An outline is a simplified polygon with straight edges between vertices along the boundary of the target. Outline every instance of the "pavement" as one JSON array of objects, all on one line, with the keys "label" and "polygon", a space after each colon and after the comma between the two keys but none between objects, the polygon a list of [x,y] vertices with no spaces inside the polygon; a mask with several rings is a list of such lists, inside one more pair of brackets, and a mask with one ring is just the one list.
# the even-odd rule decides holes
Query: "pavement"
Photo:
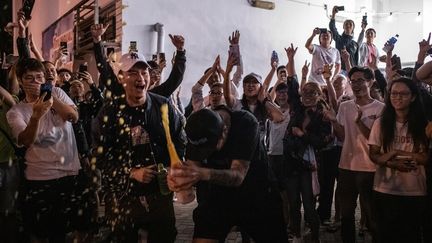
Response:
[{"label": "pavement", "polygon": [[[185,205],[175,202],[174,201],[174,205],[176,216],[176,222],[178,233],[176,243],[188,243],[192,242],[193,231],[194,225],[192,218],[192,211],[197,205],[196,201]],[[320,227],[320,237],[321,243],[333,243],[342,242],[340,235],[340,229],[334,233],[327,232],[326,227]],[[231,232],[228,236],[226,240],[227,243],[241,243],[242,241],[241,236],[239,232]],[[357,243],[368,243],[372,242],[370,235],[368,233],[364,233],[366,234],[362,237],[357,234]],[[303,232],[303,241],[306,243],[310,242],[310,236],[307,232]],[[356,225],[359,226],[360,214],[359,207],[357,207],[356,212]]]}]

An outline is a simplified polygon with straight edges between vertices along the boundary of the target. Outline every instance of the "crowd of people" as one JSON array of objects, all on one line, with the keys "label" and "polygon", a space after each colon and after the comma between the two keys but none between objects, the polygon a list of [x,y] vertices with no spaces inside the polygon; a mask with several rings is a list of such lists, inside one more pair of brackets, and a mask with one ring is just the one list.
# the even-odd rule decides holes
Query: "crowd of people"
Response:
[{"label": "crowd of people", "polygon": [[[173,202],[185,192],[192,190],[196,194],[197,206],[193,212],[193,242],[223,242],[234,226],[241,232],[245,243],[249,238],[256,242],[302,242],[303,228],[309,228],[312,242],[320,242],[320,227],[326,227],[329,232],[339,231],[343,242],[356,242],[356,228],[359,234],[370,233],[373,242],[432,242],[432,183],[429,143],[432,133],[432,111],[427,109],[432,103],[432,62],[424,62],[431,48],[431,35],[418,43],[418,58],[414,67],[401,68],[399,56],[393,54],[393,44],[386,43],[386,52],[382,55],[374,43],[377,32],[362,21],[359,38],[354,40],[355,23],[351,20],[344,21],[342,35],[336,29],[335,18],[339,10],[334,7],[328,29],[314,28],[304,46],[311,55],[311,62],[304,63],[299,81],[295,66],[295,58],[298,48],[292,44],[285,49],[288,60],[287,65],[280,65],[274,54],[270,59],[269,71],[265,78],[254,72],[243,76],[243,57],[240,53],[240,32],[235,30],[229,38],[229,57],[224,68],[219,55],[193,86],[189,103],[184,107],[178,97],[186,68],[185,38],[180,35],[168,35],[176,51],[168,78],[161,83],[161,74],[167,63],[161,59],[147,61],[143,55],[133,50],[123,54],[118,62],[105,54],[102,42],[107,26],[98,23],[91,27],[94,54],[99,74],[97,80],[84,70],[77,72],[62,67],[61,57],[64,50],[58,49],[54,60],[44,60],[27,31],[30,20],[18,10],[17,36],[18,60],[10,64],[3,55],[0,84],[0,238],[6,242],[64,242],[71,237],[77,242],[93,242],[102,227],[110,229],[105,242],[174,242],[177,234]],[[168,106],[169,135],[163,125],[164,106]],[[356,227],[355,213],[359,197],[361,212],[360,226]],[[172,159],[171,142],[182,163],[169,164]],[[384,73],[378,67],[379,61],[386,62]],[[102,216],[98,211],[101,204],[106,206]],[[306,227],[302,227],[302,205]],[[207,84],[209,91],[208,96],[202,91]],[[312,44],[317,35],[319,44]]]}]

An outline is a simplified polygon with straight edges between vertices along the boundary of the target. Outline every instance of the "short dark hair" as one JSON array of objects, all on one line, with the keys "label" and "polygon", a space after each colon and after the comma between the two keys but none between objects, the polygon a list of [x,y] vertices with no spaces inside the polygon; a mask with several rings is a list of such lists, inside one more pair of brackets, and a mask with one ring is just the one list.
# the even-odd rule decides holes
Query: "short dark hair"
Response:
[{"label": "short dark hair", "polygon": [[353,66],[355,67],[351,68],[348,74],[349,79],[351,79],[351,77],[355,72],[359,72],[363,73],[365,78],[368,80],[374,80],[375,78],[374,73],[370,68],[366,67]]},{"label": "short dark hair", "polygon": [[34,58],[25,58],[19,60],[16,67],[16,71],[15,71],[18,78],[19,79],[21,79],[25,72],[30,71],[40,71],[44,73],[45,73],[45,68],[43,64],[38,60]]},{"label": "short dark hair", "polygon": [[373,32],[376,37],[376,33],[375,29],[371,28],[368,28],[366,31],[366,33],[371,31],[372,32]]},{"label": "short dark hair", "polygon": [[277,67],[277,72],[275,73],[279,73],[279,70],[286,68],[286,66],[282,65],[281,65]]},{"label": "short dark hair", "polygon": [[68,74],[72,76],[72,73],[69,69],[63,68],[59,69],[58,68],[57,73],[59,73],[65,72],[70,73]]}]

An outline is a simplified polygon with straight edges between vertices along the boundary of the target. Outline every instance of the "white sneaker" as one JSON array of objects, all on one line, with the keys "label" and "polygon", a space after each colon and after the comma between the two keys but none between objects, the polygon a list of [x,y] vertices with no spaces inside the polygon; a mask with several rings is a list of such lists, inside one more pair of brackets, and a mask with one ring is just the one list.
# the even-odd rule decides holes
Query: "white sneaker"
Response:
[{"label": "white sneaker", "polygon": [[292,243],[301,243],[302,242],[302,238],[300,237],[294,237],[292,241]]}]

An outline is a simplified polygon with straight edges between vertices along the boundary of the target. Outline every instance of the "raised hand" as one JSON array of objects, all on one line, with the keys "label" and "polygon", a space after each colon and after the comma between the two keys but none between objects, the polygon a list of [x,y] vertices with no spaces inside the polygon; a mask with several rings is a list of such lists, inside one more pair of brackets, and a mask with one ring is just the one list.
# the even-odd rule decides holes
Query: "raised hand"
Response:
[{"label": "raised hand", "polygon": [[335,14],[338,13],[338,9],[336,8],[339,6],[334,6],[332,10],[332,16],[333,18],[337,15]]},{"label": "raised hand", "polygon": [[240,34],[238,30],[236,30],[236,31],[232,33],[233,34],[229,37],[229,41],[231,45],[237,45],[239,44]]},{"label": "raised hand", "polygon": [[318,27],[313,30],[313,35],[315,36],[320,34],[321,32],[319,28]]},{"label": "raised hand", "polygon": [[326,64],[323,66],[323,70],[322,74],[325,79],[329,79],[333,76],[332,75],[333,64]]},{"label": "raised hand", "polygon": [[287,48],[285,48],[286,53],[289,60],[292,60],[294,57],[298,48],[299,47],[295,47],[295,49],[293,45],[291,42],[291,46]]},{"label": "raised hand", "polygon": [[214,72],[218,71],[218,69],[219,65],[220,67],[220,55],[218,55],[215,60],[213,64],[211,69],[213,73]]},{"label": "raised hand", "polygon": [[94,84],[94,82],[92,78],[92,77],[89,72],[85,71],[86,72],[78,72],[78,73],[82,80],[83,80],[90,86]]},{"label": "raised hand", "polygon": [[350,54],[346,49],[342,49],[340,55],[341,53],[341,57],[342,61],[346,62],[346,61],[350,60]]},{"label": "raised hand", "polygon": [[36,101],[33,105],[33,110],[32,117],[37,119],[38,120],[48,112],[51,108],[53,104],[53,99],[52,97],[46,101],[44,101],[44,99],[47,94],[45,93],[43,93]]},{"label": "raised hand", "polygon": [[156,165],[150,165],[150,166],[132,169],[130,173],[130,177],[139,182],[146,184],[151,182],[152,181],[156,174],[156,169],[155,171]]},{"label": "raised hand", "polygon": [[101,41],[102,40],[102,36],[106,31],[109,26],[109,24],[105,26],[102,24],[96,24],[91,26],[91,34],[94,42],[97,43]]},{"label": "raised hand", "polygon": [[431,33],[429,33],[428,38],[427,40],[423,39],[423,40],[419,42],[419,57],[425,58],[428,54],[428,52],[432,47],[432,46],[430,42],[431,38]]},{"label": "raised hand", "polygon": [[184,46],[185,40],[183,36],[179,35],[174,35],[174,36],[170,34],[169,35],[169,36],[173,44],[177,49],[178,51],[182,51],[184,50]]},{"label": "raised hand", "polygon": [[306,62],[308,61],[306,60],[302,68],[302,77],[306,77],[308,75],[310,63]]},{"label": "raised hand", "polygon": [[18,26],[18,33],[21,38],[25,38],[25,31],[28,26],[29,22],[30,21],[26,19],[23,11],[21,10],[17,12]]}]

